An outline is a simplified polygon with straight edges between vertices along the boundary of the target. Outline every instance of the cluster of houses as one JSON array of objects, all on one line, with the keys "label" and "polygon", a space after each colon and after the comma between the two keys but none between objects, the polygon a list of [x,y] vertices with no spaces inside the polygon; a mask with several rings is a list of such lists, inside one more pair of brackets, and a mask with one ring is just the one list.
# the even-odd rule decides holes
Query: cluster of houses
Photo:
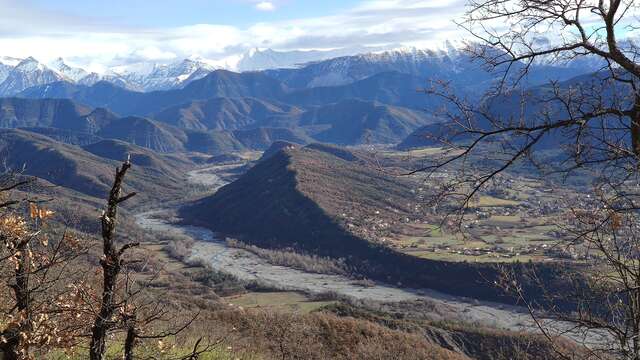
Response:
[{"label": "cluster of houses", "polygon": [[533,246],[527,246],[522,248],[506,247],[497,246],[468,248],[467,247],[459,248],[449,246],[441,244],[422,248],[420,248],[420,251],[424,251],[436,253],[444,253],[474,257],[488,256],[489,257],[510,259],[511,258],[527,255],[543,255],[543,252],[539,251],[550,247],[544,243],[541,247]]}]

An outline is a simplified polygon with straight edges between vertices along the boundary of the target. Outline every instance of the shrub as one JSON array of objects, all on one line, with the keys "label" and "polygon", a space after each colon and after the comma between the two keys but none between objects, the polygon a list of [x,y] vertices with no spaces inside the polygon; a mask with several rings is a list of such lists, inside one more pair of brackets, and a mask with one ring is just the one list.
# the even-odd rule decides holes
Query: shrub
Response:
[{"label": "shrub", "polygon": [[311,255],[302,254],[292,251],[275,250],[262,248],[239,241],[239,240],[227,238],[226,241],[228,246],[245,250],[250,252],[264,259],[270,263],[276,265],[289,267],[308,272],[326,274],[342,275],[347,276],[351,273],[343,260],[339,260]]},{"label": "shrub", "polygon": [[185,262],[191,255],[192,250],[191,250],[194,243],[194,240],[186,236],[175,234],[177,235],[166,236],[163,238],[168,239],[167,244],[163,247],[170,257],[180,261]]}]

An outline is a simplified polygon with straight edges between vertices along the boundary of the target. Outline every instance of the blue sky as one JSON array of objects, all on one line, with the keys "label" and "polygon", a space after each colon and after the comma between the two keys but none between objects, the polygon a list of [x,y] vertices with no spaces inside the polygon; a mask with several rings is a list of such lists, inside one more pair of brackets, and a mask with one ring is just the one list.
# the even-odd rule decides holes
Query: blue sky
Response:
[{"label": "blue sky", "polygon": [[[278,21],[311,17],[325,16],[341,12],[356,6],[361,1],[353,0],[302,0],[262,1],[240,0],[115,0],[106,1],[85,0],[32,0],[32,4],[54,11],[66,12],[70,14],[96,16],[108,18],[118,23],[156,27],[181,26],[196,24],[221,24],[245,27],[257,22]],[[259,10],[256,4],[269,2],[274,6],[272,11]]]}]

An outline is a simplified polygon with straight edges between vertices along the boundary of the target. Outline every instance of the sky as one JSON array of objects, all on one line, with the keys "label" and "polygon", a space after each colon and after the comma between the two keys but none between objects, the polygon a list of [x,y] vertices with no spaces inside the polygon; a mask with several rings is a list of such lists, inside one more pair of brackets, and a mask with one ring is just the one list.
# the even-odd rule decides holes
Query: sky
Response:
[{"label": "sky", "polygon": [[428,47],[459,38],[462,34],[453,21],[464,13],[465,0],[179,0],[0,0],[0,55],[19,57],[31,56],[46,62],[62,56],[70,63],[99,71],[101,67],[143,61],[169,62],[189,57],[199,57],[215,60],[233,58],[251,49],[298,50],[323,50],[347,48],[402,46]]}]

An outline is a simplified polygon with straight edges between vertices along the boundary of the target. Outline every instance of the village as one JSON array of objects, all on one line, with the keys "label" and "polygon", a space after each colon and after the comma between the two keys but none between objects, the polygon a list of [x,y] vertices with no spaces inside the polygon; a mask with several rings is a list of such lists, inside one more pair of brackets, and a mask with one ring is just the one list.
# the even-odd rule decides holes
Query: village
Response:
[{"label": "village", "polygon": [[[453,217],[443,216],[442,208],[436,209],[427,207],[429,183],[420,180],[412,191],[415,197],[410,203],[402,204],[403,208],[410,208],[413,214],[407,215],[396,208],[380,209],[360,219],[344,213],[341,217],[347,229],[380,244],[413,256],[435,260],[480,262],[577,261],[585,260],[594,256],[577,244],[570,244],[571,234],[564,230],[572,220],[566,209],[577,209],[590,207],[589,198],[583,198],[579,190],[571,185],[540,180],[512,174],[506,174],[499,177],[478,196],[473,199],[462,215],[463,221],[457,223]],[[441,173],[433,177],[440,181],[446,180],[451,174]]]}]

